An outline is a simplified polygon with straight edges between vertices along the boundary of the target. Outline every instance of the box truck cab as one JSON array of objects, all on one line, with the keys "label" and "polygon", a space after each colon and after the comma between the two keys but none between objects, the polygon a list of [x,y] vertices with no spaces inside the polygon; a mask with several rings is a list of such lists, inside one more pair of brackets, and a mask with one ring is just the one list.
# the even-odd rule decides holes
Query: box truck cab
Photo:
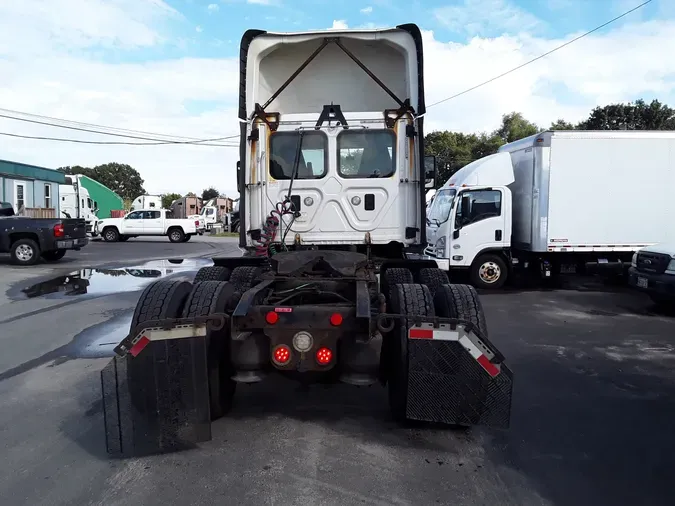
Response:
[{"label": "box truck cab", "polygon": [[158,210],[162,208],[162,199],[160,195],[141,195],[135,199],[132,203],[130,210],[131,211],[142,209],[156,209]]},{"label": "box truck cab", "polygon": [[511,236],[512,195],[508,185],[515,181],[509,153],[498,153],[475,161],[456,172],[435,195],[427,216],[427,236],[429,245],[425,251],[428,256],[448,259],[450,270],[459,269],[468,270],[473,284],[480,288],[502,286],[507,277]]}]

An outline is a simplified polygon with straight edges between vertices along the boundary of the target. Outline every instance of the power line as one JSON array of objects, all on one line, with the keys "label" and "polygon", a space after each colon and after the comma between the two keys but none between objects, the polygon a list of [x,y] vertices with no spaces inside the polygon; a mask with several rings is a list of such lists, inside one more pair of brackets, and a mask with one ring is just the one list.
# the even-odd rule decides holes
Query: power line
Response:
[{"label": "power line", "polygon": [[[0,118],[4,118],[9,119],[53,127],[66,129],[111,136],[136,139],[141,140],[158,141],[165,142],[164,140],[150,137],[146,137],[123,134],[106,132],[90,129],[63,125],[55,124],[47,122],[16,117],[4,114],[0,114]],[[200,139],[192,141],[166,141],[169,142],[178,144],[185,143],[194,143],[213,142],[225,140],[233,137],[223,137],[208,139]]]},{"label": "power line", "polygon": [[[56,121],[84,128],[89,128],[104,129],[135,134],[141,134],[150,135],[156,137],[160,137],[194,141],[200,139],[195,137],[179,136],[158,133],[139,130],[126,129],[90,123],[78,122],[77,121],[54,117],[29,113],[8,109],[0,108],[0,111],[9,115],[20,115],[34,118],[38,118],[41,120],[51,120],[47,123],[51,126],[63,126],[61,125],[54,125],[53,121]],[[239,134],[225,137],[223,139],[238,138]],[[17,118],[12,116],[12,119],[24,120],[26,119]],[[159,139],[150,139],[154,141]],[[102,132],[94,132],[98,133]]]},{"label": "power line", "polygon": [[163,145],[187,145],[200,146],[227,147],[238,148],[239,144],[207,144],[208,140],[196,141],[181,141],[183,142],[173,141],[142,142],[102,141],[90,141],[78,139],[60,138],[40,136],[33,136],[4,132],[0,132],[0,135],[18,138],[37,140],[41,140],[87,144],[106,145],[150,146]]},{"label": "power line", "polygon": [[[587,36],[607,26],[639,9],[652,2],[652,0],[647,0],[641,4],[598,26],[552,49],[524,63],[505,72],[456,94],[428,105],[427,109],[458,97],[470,92],[485,85],[495,81],[524,67],[549,55]],[[422,117],[427,113],[417,116]]]}]

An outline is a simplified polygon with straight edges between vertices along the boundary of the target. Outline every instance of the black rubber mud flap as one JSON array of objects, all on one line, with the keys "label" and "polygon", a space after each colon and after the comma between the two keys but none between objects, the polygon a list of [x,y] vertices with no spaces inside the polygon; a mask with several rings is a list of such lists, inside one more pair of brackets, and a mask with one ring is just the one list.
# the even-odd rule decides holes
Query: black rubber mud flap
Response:
[{"label": "black rubber mud flap", "polygon": [[[202,337],[152,341],[135,357],[128,353],[124,358],[116,356],[101,372],[102,389],[107,452],[119,456],[140,456],[193,448],[197,443],[211,440],[206,338]],[[147,315],[139,320],[147,320],[178,317],[191,287],[190,283],[173,281],[158,281],[146,288],[139,301],[134,319],[140,314]]]},{"label": "black rubber mud flap", "polygon": [[502,356],[489,341],[482,307],[475,289],[466,285],[442,285],[434,297],[436,317],[458,318],[472,324],[474,342],[438,339],[435,331],[433,339],[407,339],[408,359],[408,386],[406,410],[406,418],[459,426],[481,425],[496,428],[504,429],[509,427],[510,421],[513,374],[502,361],[496,367],[488,361],[486,355]]}]

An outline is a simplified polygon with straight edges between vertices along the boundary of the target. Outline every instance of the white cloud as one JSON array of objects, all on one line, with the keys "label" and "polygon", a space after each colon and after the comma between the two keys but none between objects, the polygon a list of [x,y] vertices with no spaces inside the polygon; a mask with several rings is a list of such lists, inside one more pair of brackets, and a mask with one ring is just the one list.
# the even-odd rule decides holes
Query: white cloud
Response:
[{"label": "white cloud", "polygon": [[370,6],[368,6],[359,10],[363,14],[370,14],[373,12],[373,8]]},{"label": "white cloud", "polygon": [[333,23],[331,29],[336,30],[343,30],[348,29],[348,26],[345,20],[333,20]]},{"label": "white cloud", "polygon": [[207,6],[207,10],[211,13],[219,11],[219,5],[215,4],[212,3]]},{"label": "white cloud", "polygon": [[[167,28],[182,18],[160,0],[90,0],[76,3],[72,0],[25,0],[0,4],[0,107],[84,122],[198,138],[214,138],[237,134],[238,58],[175,58],[152,62],[120,63],[101,59],[96,51],[102,46],[116,50],[116,56],[131,48],[166,49],[172,42]],[[428,109],[425,130],[448,129],[470,132],[497,128],[501,114],[516,110],[544,127],[559,117],[578,122],[596,105],[651,96],[675,106],[675,62],[663,56],[675,53],[675,21],[662,20],[646,22],[628,22],[619,28],[592,35],[499,80],[450,101]],[[149,192],[198,192],[212,184],[230,194],[236,194],[235,171],[238,150],[231,147],[181,146],[102,146],[16,139],[0,136],[0,157],[54,168],[63,165],[92,165],[113,161],[130,164],[140,170]],[[428,104],[462,91],[522,63],[564,42],[523,33],[492,38],[474,37],[465,43],[439,41],[436,34],[424,30],[426,96]],[[0,132],[118,142],[122,139],[33,125],[0,118]],[[333,20],[333,29],[347,29],[346,20]]]},{"label": "white cloud", "polygon": [[540,27],[542,23],[537,17],[515,5],[508,0],[464,0],[462,4],[438,8],[433,11],[436,19],[450,29],[459,33],[466,33],[470,35],[481,35],[488,31],[519,32],[526,32],[534,30]]},{"label": "white cloud", "polygon": [[199,25],[198,24],[195,28],[195,29],[198,33],[202,33],[203,32],[203,28]]}]

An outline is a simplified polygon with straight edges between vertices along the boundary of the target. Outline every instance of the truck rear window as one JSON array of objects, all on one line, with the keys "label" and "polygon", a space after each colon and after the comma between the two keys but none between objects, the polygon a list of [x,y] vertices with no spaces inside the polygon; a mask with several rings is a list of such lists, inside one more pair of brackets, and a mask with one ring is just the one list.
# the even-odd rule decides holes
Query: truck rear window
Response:
[{"label": "truck rear window", "polygon": [[392,176],[395,172],[396,167],[395,154],[395,146],[396,136],[389,130],[369,130],[363,131],[347,130],[340,133],[337,139],[339,164],[338,169],[340,176],[347,178],[383,178]]},{"label": "truck rear window", "polygon": [[276,132],[271,136],[270,145],[269,170],[272,177],[278,180],[287,180],[292,178],[296,157],[299,153],[296,179],[321,179],[327,174],[327,137],[323,132],[309,131],[303,133],[302,140],[299,132]]}]

